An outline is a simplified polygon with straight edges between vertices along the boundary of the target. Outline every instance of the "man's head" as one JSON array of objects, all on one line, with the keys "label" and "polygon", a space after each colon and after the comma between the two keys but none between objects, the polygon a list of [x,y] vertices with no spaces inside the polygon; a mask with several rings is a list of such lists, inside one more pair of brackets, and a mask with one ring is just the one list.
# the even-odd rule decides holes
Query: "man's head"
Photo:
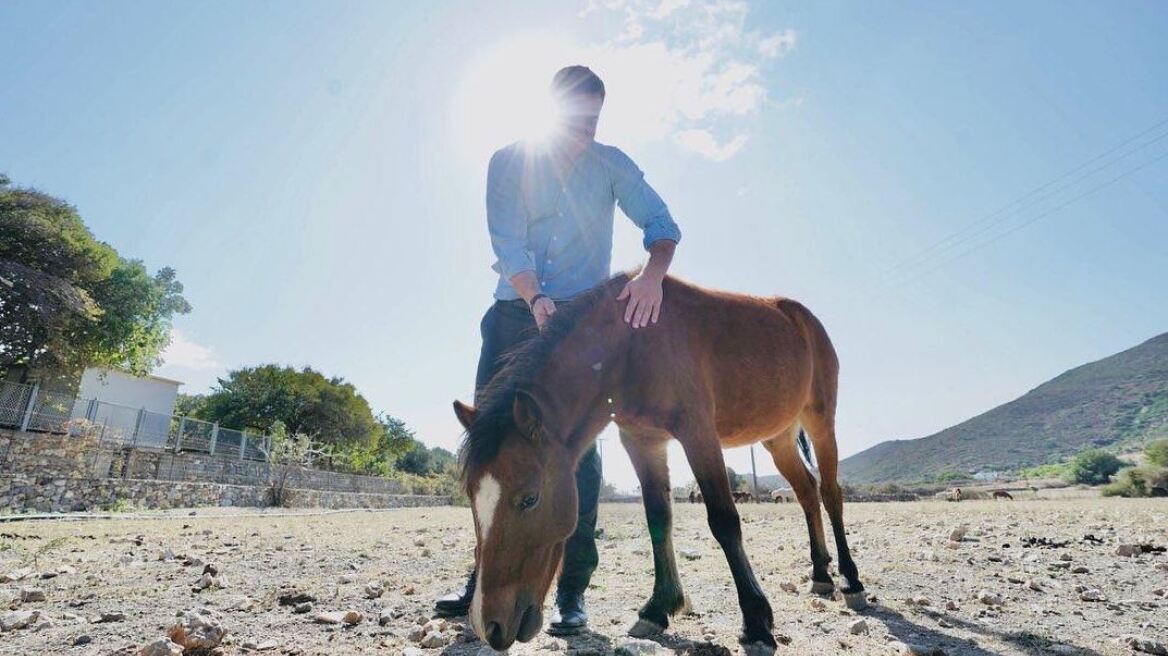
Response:
[{"label": "man's head", "polygon": [[582,141],[591,141],[595,136],[598,119],[605,97],[605,87],[603,81],[587,66],[574,65],[560,69],[552,79],[551,92],[557,106],[559,126],[569,138]]}]

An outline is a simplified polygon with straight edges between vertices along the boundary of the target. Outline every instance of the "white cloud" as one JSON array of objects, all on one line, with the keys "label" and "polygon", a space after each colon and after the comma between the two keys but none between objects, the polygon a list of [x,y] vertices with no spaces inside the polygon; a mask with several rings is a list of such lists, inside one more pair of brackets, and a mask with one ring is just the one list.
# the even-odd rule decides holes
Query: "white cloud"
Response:
[{"label": "white cloud", "polygon": [[[601,137],[620,144],[654,141],[668,138],[686,150],[723,162],[742,150],[757,115],[766,108],[781,108],[784,104],[770,101],[761,70],[768,61],[782,57],[796,46],[796,32],[789,28],[771,35],[748,28],[749,5],[737,0],[593,0],[583,12],[585,16],[594,12],[624,14],[624,32],[608,42],[580,50],[580,60],[589,62],[605,80],[609,91]],[[732,135],[722,144],[712,135],[716,133]]]},{"label": "white cloud", "polygon": [[166,366],[196,371],[208,371],[221,369],[223,366],[211,348],[197,343],[191,340],[178,330],[171,330],[171,342],[163,352],[161,356]]},{"label": "white cloud", "polygon": [[709,131],[702,129],[692,129],[678,132],[674,136],[677,143],[684,149],[704,156],[718,162],[727,160],[741,150],[748,138],[744,135],[737,135],[724,144],[720,144],[717,140]]}]

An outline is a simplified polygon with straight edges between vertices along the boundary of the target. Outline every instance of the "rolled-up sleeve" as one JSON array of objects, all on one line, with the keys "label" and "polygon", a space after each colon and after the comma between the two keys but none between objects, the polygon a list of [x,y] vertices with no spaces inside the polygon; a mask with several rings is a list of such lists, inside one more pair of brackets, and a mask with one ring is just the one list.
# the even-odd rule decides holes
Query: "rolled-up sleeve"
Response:
[{"label": "rolled-up sleeve", "polygon": [[679,242],[681,237],[680,229],[673,219],[665,203],[661,198],[644,179],[644,174],[628,156],[618,149],[613,148],[609,159],[614,193],[618,204],[622,210],[644,233],[643,244],[647,251],[654,242],[665,239]]},{"label": "rolled-up sleeve", "polygon": [[520,192],[522,159],[517,153],[505,149],[496,152],[490,161],[488,170],[486,203],[489,235],[493,250],[498,260],[496,270],[508,279],[524,271],[535,271],[533,252],[527,249],[527,221]]}]

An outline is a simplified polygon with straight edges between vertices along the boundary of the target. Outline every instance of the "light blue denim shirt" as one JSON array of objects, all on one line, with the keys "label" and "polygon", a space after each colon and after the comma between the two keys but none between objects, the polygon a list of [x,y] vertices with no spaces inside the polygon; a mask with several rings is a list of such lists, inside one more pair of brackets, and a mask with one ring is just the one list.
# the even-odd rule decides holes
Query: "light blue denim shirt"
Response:
[{"label": "light blue denim shirt", "polygon": [[520,299],[509,279],[522,271],[534,271],[544,293],[554,300],[566,300],[602,282],[610,277],[615,204],[619,204],[624,213],[644,232],[644,248],[661,239],[680,241],[680,231],[661,198],[645,181],[643,172],[619,148],[592,142],[561,177],[549,155],[519,141],[494,153],[488,168],[486,204],[490,239],[497,260],[492,268],[500,275],[495,295],[498,300]]}]

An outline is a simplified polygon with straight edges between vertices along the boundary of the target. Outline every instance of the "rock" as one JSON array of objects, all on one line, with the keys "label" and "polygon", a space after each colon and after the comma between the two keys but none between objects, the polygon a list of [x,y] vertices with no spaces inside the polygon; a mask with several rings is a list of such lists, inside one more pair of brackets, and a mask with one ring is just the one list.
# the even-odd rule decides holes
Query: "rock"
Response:
[{"label": "rock", "polygon": [[1142,636],[1130,635],[1126,635],[1121,638],[1122,642],[1135,651],[1151,654],[1155,656],[1168,656],[1168,644]]},{"label": "rock", "polygon": [[424,648],[436,648],[445,646],[447,643],[447,639],[445,635],[438,631],[432,631],[425,634],[419,644]]},{"label": "rock", "polygon": [[321,624],[337,625],[342,623],[344,620],[344,614],[339,612],[323,612],[318,614],[314,618],[314,622]]},{"label": "rock", "polygon": [[1089,588],[1088,589],[1081,591],[1079,597],[1081,601],[1094,602],[1100,601],[1104,598],[1102,593],[1099,589]]},{"label": "rock", "polygon": [[241,646],[245,649],[257,651],[265,651],[275,649],[279,646],[278,642],[271,639],[262,641],[253,638],[244,640]]},{"label": "rock", "polygon": [[1004,604],[1004,599],[1000,594],[994,593],[988,590],[981,590],[978,594],[977,599],[985,605],[994,606],[1000,606]]},{"label": "rock", "polygon": [[416,647],[410,646],[405,648],[401,652],[401,656],[424,656],[425,652]]},{"label": "rock", "polygon": [[889,645],[894,648],[900,656],[945,656],[945,652],[941,649],[936,647],[929,647],[912,643],[894,642]]},{"label": "rock", "polygon": [[350,626],[360,624],[364,619],[364,615],[360,611],[354,610],[350,610],[344,613],[343,618],[344,623]]},{"label": "rock", "polygon": [[26,628],[38,620],[40,616],[40,611],[32,610],[18,610],[5,613],[0,616],[0,631],[12,631]]},{"label": "rock", "polygon": [[948,611],[956,611],[960,609],[958,604],[955,601],[949,600],[945,604],[944,608]]},{"label": "rock", "polygon": [[33,573],[32,568],[21,568],[23,569],[12,570],[3,574],[0,574],[0,583],[5,583],[16,582],[28,577]]},{"label": "rock", "polygon": [[214,577],[209,573],[204,573],[199,580],[192,587],[192,591],[196,592],[213,587],[215,586],[216,582]]},{"label": "rock", "polygon": [[1041,585],[1037,581],[1033,579],[1027,579],[1023,585],[1027,588],[1034,591],[1041,591],[1042,589]]},{"label": "rock", "polygon": [[911,605],[922,606],[928,606],[931,604],[931,600],[927,597],[923,596],[915,596],[910,598],[908,601]]},{"label": "rock", "polygon": [[309,594],[294,588],[282,589],[277,598],[278,604],[282,606],[295,606],[307,602],[311,603],[317,601],[315,597]]},{"label": "rock", "polygon": [[376,599],[381,597],[384,593],[384,587],[380,582],[374,581],[367,584],[364,589],[365,597],[369,599]]},{"label": "rock", "polygon": [[218,647],[227,633],[220,623],[214,612],[206,608],[197,609],[180,613],[179,621],[168,630],[168,637],[188,651],[199,649],[210,650]]},{"label": "rock", "polygon": [[867,634],[869,631],[869,625],[865,619],[857,619],[849,624],[848,631],[854,635]]},{"label": "rock", "polygon": [[71,642],[72,646],[79,646],[89,644],[92,642],[92,637],[86,634],[81,634],[74,637]]},{"label": "rock", "polygon": [[826,608],[826,604],[823,599],[817,598],[812,598],[809,602],[810,607],[814,610],[819,611],[824,611]]},{"label": "rock", "polygon": [[401,613],[398,609],[390,607],[386,607],[379,610],[378,621],[379,625],[384,626],[390,624],[395,619],[400,618]]},{"label": "rock", "polygon": [[1163,571],[1168,572],[1168,562],[1161,562],[1156,564],[1156,569]]},{"label": "rock", "polygon": [[701,556],[698,552],[691,550],[680,550],[679,553],[684,559],[693,561],[701,558]]},{"label": "rock", "polygon": [[782,591],[787,592],[793,594],[797,594],[798,589],[795,583],[785,581],[781,582],[779,586]]},{"label": "rock", "polygon": [[1135,544],[1120,544],[1117,548],[1116,555],[1124,557],[1132,557],[1141,554],[1143,551],[1141,545]]},{"label": "rock", "polygon": [[419,537],[414,539],[414,545],[418,547],[424,547],[426,544],[425,538]]},{"label": "rock", "polygon": [[667,654],[668,650],[656,642],[650,640],[631,638],[627,638],[620,641],[615,648],[615,652],[616,656],[657,656]]},{"label": "rock", "polygon": [[1085,574],[1090,572],[1089,568],[1083,565],[1079,565],[1074,567],[1070,571],[1074,574]]},{"label": "rock", "polygon": [[304,614],[308,613],[312,611],[314,607],[313,603],[310,600],[294,605],[293,612],[299,614]]},{"label": "rock", "polygon": [[338,583],[342,585],[346,585],[355,582],[357,577],[351,574],[343,574],[338,579]]},{"label": "rock", "polygon": [[969,525],[964,524],[954,527],[950,532],[948,538],[950,542],[961,542],[967,534],[969,530]]},{"label": "rock", "polygon": [[407,634],[407,639],[413,642],[420,642],[426,635],[425,629],[420,625],[415,624],[410,627]]},{"label": "rock", "polygon": [[180,645],[167,638],[162,638],[147,645],[137,652],[138,656],[183,656],[184,648]]},{"label": "rock", "polygon": [[111,623],[124,621],[126,617],[125,613],[120,611],[107,611],[101,613],[97,621],[100,623]]},{"label": "rock", "polygon": [[46,596],[43,590],[39,588],[23,587],[20,591],[20,600],[25,603],[36,602],[42,602],[46,600]]}]

